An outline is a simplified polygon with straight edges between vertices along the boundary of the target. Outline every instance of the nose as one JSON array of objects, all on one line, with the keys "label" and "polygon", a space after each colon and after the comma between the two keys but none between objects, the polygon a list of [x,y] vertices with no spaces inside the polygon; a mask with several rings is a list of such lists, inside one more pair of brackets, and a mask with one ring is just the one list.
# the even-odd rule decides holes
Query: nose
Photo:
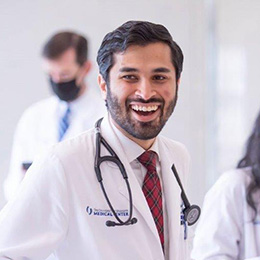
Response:
[{"label": "nose", "polygon": [[148,100],[156,95],[156,92],[152,84],[149,80],[145,79],[141,80],[137,87],[135,94],[139,97],[145,100]]},{"label": "nose", "polygon": [[50,76],[53,82],[57,83],[61,82],[61,76],[58,74],[51,74]]}]

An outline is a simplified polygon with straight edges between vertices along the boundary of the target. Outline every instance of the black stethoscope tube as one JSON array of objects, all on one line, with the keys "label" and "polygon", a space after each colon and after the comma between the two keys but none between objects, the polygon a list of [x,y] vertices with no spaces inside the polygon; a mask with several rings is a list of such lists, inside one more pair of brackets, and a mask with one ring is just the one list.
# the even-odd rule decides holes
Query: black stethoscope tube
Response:
[{"label": "black stethoscope tube", "polygon": [[[116,154],[110,146],[102,136],[101,137],[100,128],[101,122],[103,118],[99,119],[95,126],[96,132],[96,149],[95,164],[94,166],[97,178],[101,186],[102,191],[108,204],[111,211],[118,222],[118,223],[111,221],[110,220],[106,221],[106,225],[110,227],[113,226],[117,226],[128,225],[137,223],[137,219],[136,218],[132,218],[133,210],[133,205],[131,189],[125,169],[122,163]],[[109,161],[114,163],[118,166],[123,177],[126,183],[127,188],[129,196],[129,217],[126,221],[122,221],[118,216],[115,211],[107,195],[105,188],[103,184],[103,180],[100,168],[100,165],[105,161]],[[103,144],[107,150],[108,150],[111,155],[112,156],[100,156],[101,148],[101,144]]]},{"label": "black stethoscope tube", "polygon": [[[124,166],[117,155],[112,148],[106,141],[101,134],[100,126],[103,119],[103,117],[97,121],[95,125],[96,135],[96,152],[94,166],[98,182],[100,183],[102,191],[111,211],[118,222],[108,220],[105,224],[109,227],[114,226],[118,226],[129,225],[137,223],[137,220],[134,216],[132,219],[133,209],[133,205],[132,194],[127,174],[125,170]],[[105,161],[109,161],[114,163],[118,166],[123,178],[125,180],[129,196],[129,216],[127,220],[123,221],[119,218],[114,209],[107,195],[103,182],[102,174],[100,169],[100,165]],[[184,220],[187,221],[188,225],[192,225],[198,221],[200,214],[200,210],[199,206],[195,205],[190,205],[189,201],[186,195],[178,174],[174,164],[172,166],[172,170],[179,186],[181,190],[181,197],[183,201],[184,205],[183,213],[184,215]],[[101,145],[102,143],[112,156],[100,156],[101,149]]]},{"label": "black stethoscope tube", "polygon": [[187,197],[183,187],[176,169],[174,163],[172,166],[172,170],[174,174],[179,186],[181,189],[181,197],[183,201],[184,205],[184,207],[183,211],[185,222],[186,220],[189,226],[195,224],[199,218],[201,211],[199,206],[195,205],[190,205],[190,203]]}]

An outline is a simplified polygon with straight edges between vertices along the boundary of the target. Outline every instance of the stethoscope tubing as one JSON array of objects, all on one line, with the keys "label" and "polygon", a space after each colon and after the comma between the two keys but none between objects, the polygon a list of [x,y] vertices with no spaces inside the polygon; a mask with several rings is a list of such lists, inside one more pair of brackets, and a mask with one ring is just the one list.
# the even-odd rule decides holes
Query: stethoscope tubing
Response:
[{"label": "stethoscope tubing", "polygon": [[[122,163],[116,154],[110,146],[106,141],[101,135],[100,130],[100,125],[103,118],[96,123],[96,151],[95,164],[94,166],[96,174],[98,181],[100,184],[102,191],[111,211],[118,222],[118,223],[111,221],[105,224],[111,223],[110,224],[112,225],[106,225],[108,226],[125,225],[134,224],[137,222],[136,218],[132,218],[133,210],[133,201],[131,189],[125,169]],[[106,161],[109,161],[116,164],[118,166],[124,180],[125,180],[128,192],[129,200],[129,216],[127,220],[126,221],[122,221],[118,216],[108,196],[105,188],[103,182],[103,180],[100,168],[101,164]],[[111,155],[112,156],[102,156],[100,155],[101,149],[101,144],[103,144],[107,150],[108,150]]]},{"label": "stethoscope tubing", "polygon": [[[133,212],[133,201],[131,189],[126,171],[122,163],[117,155],[112,148],[106,141],[101,134],[100,126],[103,119],[104,118],[100,118],[95,125],[96,135],[96,153],[95,157],[94,166],[98,182],[99,182],[103,193],[111,211],[118,222],[111,221],[107,221],[106,224],[108,226],[118,226],[129,225],[137,223],[137,218],[132,218]],[[112,204],[108,197],[103,181],[102,174],[100,169],[100,165],[105,161],[109,161],[117,165],[124,180],[125,180],[128,192],[129,200],[129,216],[126,221],[122,221],[116,213]],[[171,168],[179,186],[181,190],[181,197],[183,201],[185,207],[183,210],[184,216],[184,220],[187,221],[188,225],[192,225],[198,221],[200,214],[200,210],[199,206],[195,205],[191,205],[187,197],[178,174],[174,164],[173,164]],[[100,156],[101,148],[102,143],[111,155],[109,156]]]}]

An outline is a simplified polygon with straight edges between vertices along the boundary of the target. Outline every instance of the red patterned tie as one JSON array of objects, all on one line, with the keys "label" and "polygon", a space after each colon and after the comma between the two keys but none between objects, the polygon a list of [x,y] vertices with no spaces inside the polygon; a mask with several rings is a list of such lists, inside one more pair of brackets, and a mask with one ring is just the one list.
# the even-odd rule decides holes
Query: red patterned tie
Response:
[{"label": "red patterned tie", "polygon": [[159,177],[156,171],[156,153],[152,151],[145,151],[144,153],[137,158],[142,165],[147,169],[147,172],[144,180],[142,189],[153,216],[159,235],[162,246],[163,249],[164,247],[164,231],[163,216],[162,197],[162,193],[160,181]]}]

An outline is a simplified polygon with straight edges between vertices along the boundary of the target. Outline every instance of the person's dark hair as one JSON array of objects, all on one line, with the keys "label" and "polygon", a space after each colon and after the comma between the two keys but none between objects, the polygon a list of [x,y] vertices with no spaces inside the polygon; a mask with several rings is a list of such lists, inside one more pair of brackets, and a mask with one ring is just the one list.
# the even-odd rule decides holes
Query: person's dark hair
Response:
[{"label": "person's dark hair", "polygon": [[251,167],[252,175],[252,180],[249,184],[247,188],[247,197],[246,197],[248,205],[253,209],[255,213],[255,217],[256,217],[257,211],[256,202],[253,197],[256,192],[260,190],[260,112],[255,122],[255,124],[252,132],[248,140],[244,157],[240,160],[237,166],[237,168]]},{"label": "person's dark hair", "polygon": [[83,65],[86,60],[87,60],[88,48],[88,44],[87,39],[83,37],[83,36],[73,32],[65,31],[64,32],[60,32],[52,36],[44,45],[42,53],[43,57],[50,59],[55,59],[57,58],[67,50],[71,48],[75,49],[76,53],[76,58],[79,65]]},{"label": "person's dark hair", "polygon": [[179,79],[182,71],[183,63],[183,55],[182,51],[175,41],[173,41],[172,37],[167,29],[162,25],[149,22],[141,21],[128,21],[119,27],[115,30],[107,34],[104,38],[98,52],[97,58],[97,62],[99,67],[99,71],[103,78],[108,85],[109,81],[109,74],[110,70],[114,64],[113,55],[116,53],[121,53],[125,51],[129,46],[136,45],[145,46],[151,43],[161,42],[166,44],[170,47],[171,51],[171,59],[176,71],[176,79]]}]

